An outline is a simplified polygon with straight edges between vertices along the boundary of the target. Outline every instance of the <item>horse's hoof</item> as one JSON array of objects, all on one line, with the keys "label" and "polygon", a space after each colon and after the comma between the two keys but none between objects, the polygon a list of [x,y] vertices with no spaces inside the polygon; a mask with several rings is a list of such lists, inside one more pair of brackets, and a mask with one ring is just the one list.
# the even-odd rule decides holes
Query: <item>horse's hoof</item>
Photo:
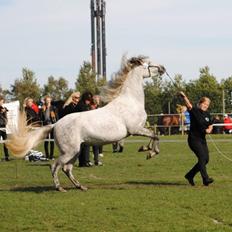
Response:
[{"label": "horse's hoof", "polygon": [[147,160],[152,158],[150,154],[147,154],[146,158]]},{"label": "horse's hoof", "polygon": [[141,146],[138,150],[138,152],[141,152],[149,150],[147,146]]},{"label": "horse's hoof", "polygon": [[156,155],[158,153],[150,151],[147,155],[146,159],[148,159],[146,160],[150,159]]},{"label": "horse's hoof", "polygon": [[158,154],[160,153],[160,150],[159,149],[155,149],[155,153]]},{"label": "horse's hoof", "polygon": [[67,192],[63,187],[59,187],[58,186],[57,191],[62,192]]},{"label": "horse's hoof", "polygon": [[86,187],[81,185],[82,186],[80,186],[77,188],[83,191],[87,191],[89,189]]}]

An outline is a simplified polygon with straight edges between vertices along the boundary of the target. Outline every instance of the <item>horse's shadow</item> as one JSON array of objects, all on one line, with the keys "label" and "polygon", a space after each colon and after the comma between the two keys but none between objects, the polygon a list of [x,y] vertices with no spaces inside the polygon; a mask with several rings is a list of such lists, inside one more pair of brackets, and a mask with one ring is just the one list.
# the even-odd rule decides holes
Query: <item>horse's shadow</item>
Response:
[{"label": "horse's shadow", "polygon": [[[167,187],[171,187],[186,186],[186,184],[178,182],[160,181],[125,181],[127,182],[117,183],[103,183],[90,184],[90,183],[85,186],[87,186],[89,190],[103,189],[114,190],[119,190],[140,189],[146,188],[148,186],[161,187],[165,186]],[[10,189],[9,191],[16,192],[30,192],[39,193],[48,192],[52,191],[57,192],[57,190],[55,190],[54,186],[50,185],[52,186],[37,186],[19,187],[15,187]],[[73,186],[68,186],[70,187],[65,186],[66,191],[67,190],[74,190],[77,189]],[[3,189],[0,191],[4,191]]]},{"label": "horse's shadow", "polygon": [[42,167],[48,166],[49,168],[51,165],[52,164],[45,162],[47,163],[35,162],[30,162],[32,163],[28,163],[27,166],[39,167],[43,166]]},{"label": "horse's shadow", "polygon": [[10,190],[10,191],[15,192],[28,192],[41,193],[50,191],[54,191],[55,190],[53,186],[52,185],[50,186],[36,186],[20,187],[15,187],[11,189]]}]

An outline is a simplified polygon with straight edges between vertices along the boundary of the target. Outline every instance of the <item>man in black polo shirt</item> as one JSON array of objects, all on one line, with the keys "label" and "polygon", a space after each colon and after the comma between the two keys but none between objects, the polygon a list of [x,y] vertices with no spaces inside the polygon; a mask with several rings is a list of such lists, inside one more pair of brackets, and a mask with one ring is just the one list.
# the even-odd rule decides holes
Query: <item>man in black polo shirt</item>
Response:
[{"label": "man in black polo shirt", "polygon": [[201,175],[204,185],[207,186],[213,182],[214,180],[208,176],[206,168],[206,164],[208,163],[209,159],[209,153],[205,135],[212,132],[213,127],[209,112],[207,111],[209,107],[210,103],[210,99],[206,97],[202,97],[198,102],[197,106],[193,106],[187,97],[183,92],[180,92],[180,95],[184,100],[190,114],[190,129],[188,137],[188,144],[191,150],[194,152],[198,159],[198,162],[194,166],[185,176],[189,183],[193,186],[195,185],[194,181],[194,177],[199,171]]}]

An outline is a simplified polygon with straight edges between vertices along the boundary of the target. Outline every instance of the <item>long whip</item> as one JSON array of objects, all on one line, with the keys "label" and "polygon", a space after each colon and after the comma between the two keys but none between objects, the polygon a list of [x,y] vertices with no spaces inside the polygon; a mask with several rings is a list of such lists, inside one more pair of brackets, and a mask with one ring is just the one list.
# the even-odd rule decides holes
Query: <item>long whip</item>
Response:
[{"label": "long whip", "polygon": [[232,159],[227,156],[219,149],[217,145],[212,138],[212,137],[209,133],[208,136],[210,139],[210,140],[214,147],[221,156],[228,160],[232,162]]},{"label": "long whip", "polygon": [[166,74],[169,78],[174,86],[178,89],[179,89],[179,87],[175,82],[173,78],[169,75],[167,71],[165,72]]}]

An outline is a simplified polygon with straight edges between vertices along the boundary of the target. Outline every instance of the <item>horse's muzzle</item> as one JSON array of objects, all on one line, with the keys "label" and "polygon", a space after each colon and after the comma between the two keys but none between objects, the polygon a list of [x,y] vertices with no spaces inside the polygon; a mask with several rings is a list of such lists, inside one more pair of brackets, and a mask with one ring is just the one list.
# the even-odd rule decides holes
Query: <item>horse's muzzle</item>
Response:
[{"label": "horse's muzzle", "polygon": [[160,75],[163,75],[166,71],[165,67],[162,65],[161,64],[158,68],[158,71]]}]

